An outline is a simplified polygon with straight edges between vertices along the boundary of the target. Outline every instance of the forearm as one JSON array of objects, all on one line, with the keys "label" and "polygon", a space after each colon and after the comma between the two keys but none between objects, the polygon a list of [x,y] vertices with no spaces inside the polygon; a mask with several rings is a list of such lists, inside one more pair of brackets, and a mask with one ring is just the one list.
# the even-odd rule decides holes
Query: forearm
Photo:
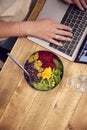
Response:
[{"label": "forearm", "polygon": [[10,37],[15,36],[19,36],[19,24],[16,22],[0,22],[0,38]]},{"label": "forearm", "polygon": [[29,30],[27,26],[29,26],[30,29],[31,27],[31,23],[33,22],[0,22],[0,38],[10,37],[19,36],[24,36],[29,35],[29,31],[26,30]]},{"label": "forearm", "polygon": [[42,20],[30,21],[14,22],[0,22],[0,38],[10,37],[19,36],[33,36],[44,40],[55,44],[60,45],[60,43],[57,43],[59,42],[55,40],[66,41],[71,41],[72,34],[71,32],[71,28],[62,24],[61,25],[58,21],[51,19],[40,19]]}]

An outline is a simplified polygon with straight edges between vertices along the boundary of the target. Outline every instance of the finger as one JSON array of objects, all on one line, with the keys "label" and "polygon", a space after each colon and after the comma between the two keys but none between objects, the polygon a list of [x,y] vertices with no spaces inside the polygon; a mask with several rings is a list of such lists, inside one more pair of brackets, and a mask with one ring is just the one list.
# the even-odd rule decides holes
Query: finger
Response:
[{"label": "finger", "polygon": [[78,6],[80,10],[84,10],[84,8],[81,3],[80,0],[74,0],[74,3]]},{"label": "finger", "polygon": [[67,36],[59,35],[50,33],[46,38],[46,40],[55,39],[61,41],[71,41],[73,39],[71,37]]},{"label": "finger", "polygon": [[73,40],[69,37],[67,37],[59,35],[55,35],[54,37],[56,40],[65,41],[70,41]]},{"label": "finger", "polygon": [[63,44],[56,40],[55,41],[56,37],[55,36],[57,35],[49,34],[46,38],[45,36],[45,40],[49,42],[50,43],[52,43],[59,46],[63,46]]},{"label": "finger", "polygon": [[82,5],[86,10],[87,7],[87,1],[83,0],[80,0],[80,1]]},{"label": "finger", "polygon": [[56,33],[57,34],[61,35],[66,36],[72,37],[74,35],[69,31],[57,30]]},{"label": "finger", "polygon": [[53,39],[50,39],[49,42],[59,46],[63,46],[63,44],[62,43],[57,41]]},{"label": "finger", "polygon": [[59,25],[58,23],[57,28],[58,29],[70,31],[72,30],[71,27],[67,26],[63,24],[61,24]]}]

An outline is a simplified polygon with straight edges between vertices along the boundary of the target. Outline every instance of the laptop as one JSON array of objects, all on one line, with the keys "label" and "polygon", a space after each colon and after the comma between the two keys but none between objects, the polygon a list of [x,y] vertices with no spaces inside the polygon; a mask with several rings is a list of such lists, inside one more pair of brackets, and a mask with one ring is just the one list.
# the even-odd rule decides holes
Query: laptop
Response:
[{"label": "laptop", "polygon": [[66,25],[71,26],[73,34],[72,41],[70,42],[65,42],[61,41],[63,44],[63,46],[61,47],[48,42],[40,39],[39,38],[31,37],[28,36],[27,38],[32,41],[42,46],[59,55],[71,61],[75,61],[77,57],[78,53],[81,49],[83,42],[84,44],[84,39],[86,39],[87,37],[87,10],[83,11],[79,10],[77,6],[75,5],[69,5],[62,0],[46,0],[46,1],[44,5],[37,18],[38,19],[47,18],[51,18],[56,20],[61,23]]}]

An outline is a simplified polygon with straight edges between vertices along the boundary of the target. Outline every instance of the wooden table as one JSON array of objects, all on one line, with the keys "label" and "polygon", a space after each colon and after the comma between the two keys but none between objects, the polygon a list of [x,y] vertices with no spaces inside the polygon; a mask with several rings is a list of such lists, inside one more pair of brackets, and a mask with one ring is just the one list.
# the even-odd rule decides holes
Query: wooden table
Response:
[{"label": "wooden table", "polygon": [[[43,92],[44,91],[39,91],[35,90],[28,85],[24,78],[23,73],[19,68],[12,60],[8,58],[1,72],[0,73],[0,130],[87,130],[87,93],[82,93],[70,88],[68,84],[68,81],[71,75],[75,75],[73,76],[85,74],[87,75],[87,65],[78,64],[73,62],[71,62],[61,57],[59,58],[63,61],[64,69],[64,74],[63,78],[61,82],[57,87],[52,90]],[[30,41],[25,38],[19,38],[16,43],[11,52],[12,55],[23,65],[24,65],[26,59],[34,52],[40,50],[46,50],[46,49]]]}]

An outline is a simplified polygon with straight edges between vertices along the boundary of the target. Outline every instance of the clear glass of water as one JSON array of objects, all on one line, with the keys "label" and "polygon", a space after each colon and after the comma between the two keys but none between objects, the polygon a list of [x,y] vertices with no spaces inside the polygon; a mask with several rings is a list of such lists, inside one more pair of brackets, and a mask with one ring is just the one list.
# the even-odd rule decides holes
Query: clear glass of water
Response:
[{"label": "clear glass of water", "polygon": [[68,81],[70,81],[68,83],[71,89],[72,88],[73,88],[79,91],[80,92],[87,92],[87,75],[79,75],[75,76],[71,76]]}]

